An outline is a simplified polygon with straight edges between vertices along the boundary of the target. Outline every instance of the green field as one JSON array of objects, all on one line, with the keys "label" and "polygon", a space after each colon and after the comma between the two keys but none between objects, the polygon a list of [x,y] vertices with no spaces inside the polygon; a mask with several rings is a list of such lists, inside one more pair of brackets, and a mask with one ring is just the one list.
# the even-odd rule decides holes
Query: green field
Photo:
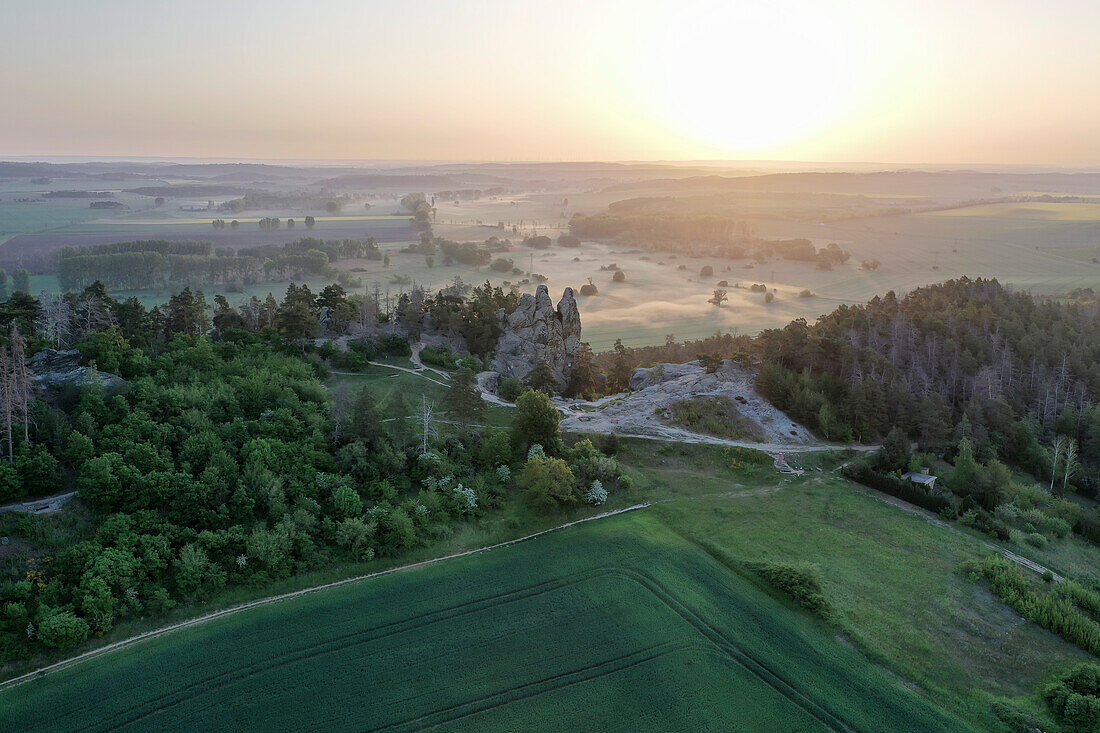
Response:
[{"label": "green field", "polygon": [[[958,564],[988,554],[982,536],[960,527],[946,528],[887,504],[881,496],[836,475],[837,457],[811,453],[789,459],[807,470],[803,477],[782,476],[767,466],[736,465],[725,448],[627,439],[618,458],[636,482],[632,492],[613,491],[609,508],[652,501],[647,509],[566,529],[519,544],[333,588],[249,610],[98,657],[0,692],[0,730],[34,710],[55,710],[54,729],[344,728],[421,728],[438,724],[453,730],[590,727],[599,730],[729,729],[768,730],[899,730],[1002,729],[991,712],[990,695],[1027,710],[1042,711],[1033,693],[1051,674],[1089,655],[1013,612],[984,586],[959,575]],[[507,514],[464,524],[453,537],[411,555],[418,560],[498,542],[563,521],[570,516],[535,518],[509,498]],[[818,568],[832,621],[820,620],[759,583],[747,562],[810,562]],[[421,377],[377,368],[356,376],[335,375],[328,386],[368,384],[379,393],[400,388],[413,403],[421,393],[442,396]],[[1097,548],[1067,537],[1041,552],[1022,544],[1009,547],[1034,559],[1086,568],[1100,565]],[[384,560],[322,574],[312,583],[391,566]],[[266,592],[236,593],[237,601]]]},{"label": "green field", "polygon": [[49,709],[47,730],[147,730],[250,729],[402,730],[438,726],[447,730],[591,729],[604,730],[965,730],[963,725],[939,712],[855,651],[836,641],[826,627],[787,607],[673,533],[644,510],[552,533],[516,546],[330,589],[240,613],[221,621],[172,633],[65,669],[0,693],[0,727],[11,730]]}]

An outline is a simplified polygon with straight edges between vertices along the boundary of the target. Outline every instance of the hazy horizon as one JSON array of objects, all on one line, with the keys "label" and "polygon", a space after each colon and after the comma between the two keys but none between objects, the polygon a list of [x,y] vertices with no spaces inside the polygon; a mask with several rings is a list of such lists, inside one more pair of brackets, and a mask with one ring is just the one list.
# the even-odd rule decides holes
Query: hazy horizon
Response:
[{"label": "hazy horizon", "polygon": [[206,1],[152,5],[127,0],[94,6],[57,1],[12,7],[0,36],[7,62],[0,73],[0,94],[12,102],[0,123],[4,155],[232,159],[499,161],[816,161],[827,164],[876,161],[891,165],[1031,165],[1086,167],[1100,165],[1100,96],[1092,70],[1100,66],[1100,47],[1090,36],[1100,24],[1100,5],[1076,0],[1040,6],[1020,1],[931,2],[846,0],[828,6],[801,0],[759,6],[697,1],[480,3],[475,6],[429,2],[413,8],[321,0],[304,7],[285,2],[222,4]]}]

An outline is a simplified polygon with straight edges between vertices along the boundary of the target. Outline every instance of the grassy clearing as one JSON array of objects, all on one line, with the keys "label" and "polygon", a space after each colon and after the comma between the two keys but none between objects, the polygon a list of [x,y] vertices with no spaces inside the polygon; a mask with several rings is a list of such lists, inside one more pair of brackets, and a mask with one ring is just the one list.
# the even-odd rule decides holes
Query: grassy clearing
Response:
[{"label": "grassy clearing", "polygon": [[[819,569],[824,595],[843,634],[872,658],[928,692],[934,698],[983,727],[996,727],[980,694],[1027,696],[1053,671],[1088,657],[1083,652],[1016,614],[983,586],[970,583],[956,571],[959,564],[989,554],[977,536],[956,534],[882,502],[828,470],[834,463],[821,455],[791,458],[808,471],[804,477],[783,477],[766,467],[747,467],[731,471],[722,449],[705,446],[667,446],[654,450],[654,443],[626,440],[620,459],[635,478],[638,495],[657,502],[652,509],[662,522],[685,537],[739,563],[814,563]],[[1100,565],[1100,552],[1091,547],[1093,568]]]},{"label": "grassy clearing", "polygon": [[[367,367],[362,374],[333,374],[328,385],[333,391],[343,384],[353,393],[365,386],[370,388],[382,405],[386,405],[395,393],[400,392],[414,413],[409,418],[415,417],[422,395],[435,405],[436,416],[444,420],[453,420],[442,405],[448,388],[436,383],[444,380],[440,375],[425,371],[424,376],[373,365]],[[484,424],[491,429],[502,429],[510,426],[514,409],[497,405],[490,404],[486,407]],[[412,364],[406,359],[395,365],[408,367]],[[444,423],[440,427],[445,431],[456,427]]]},{"label": "grassy clearing", "polygon": [[559,727],[610,730],[698,729],[813,730],[963,730],[962,725],[936,710],[851,649],[835,641],[826,627],[776,600],[667,529],[647,510],[561,531],[524,544],[296,598],[142,643],[0,693],[0,723],[10,728],[35,711],[50,709],[49,729],[72,729],[90,725],[127,729],[195,730],[204,728],[299,729],[306,723],[334,730],[391,727],[405,729],[439,726],[451,730],[515,730],[554,721]]}]

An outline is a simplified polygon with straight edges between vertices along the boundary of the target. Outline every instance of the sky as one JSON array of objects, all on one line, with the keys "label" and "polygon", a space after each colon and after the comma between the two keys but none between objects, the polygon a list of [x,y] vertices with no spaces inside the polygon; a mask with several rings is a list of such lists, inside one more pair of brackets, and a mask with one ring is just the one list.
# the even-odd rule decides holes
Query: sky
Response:
[{"label": "sky", "polygon": [[780,160],[955,164],[1100,165],[1100,3],[1096,0],[723,0],[552,0],[375,2],[366,0],[254,0],[169,2],[161,0],[39,0],[5,4],[0,31],[0,156],[147,156],[255,159],[424,160]]}]

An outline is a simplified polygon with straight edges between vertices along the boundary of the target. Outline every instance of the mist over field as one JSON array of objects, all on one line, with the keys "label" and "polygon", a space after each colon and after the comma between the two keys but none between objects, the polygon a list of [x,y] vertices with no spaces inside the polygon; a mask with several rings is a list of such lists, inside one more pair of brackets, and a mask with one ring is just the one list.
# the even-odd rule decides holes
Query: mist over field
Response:
[{"label": "mist over field", "polygon": [[0,730],[301,730],[956,731],[1094,733],[1100,731],[1100,192],[1100,4],[927,0],[748,3],[693,0],[369,3],[47,1],[6,6],[0,24],[0,576]]}]

